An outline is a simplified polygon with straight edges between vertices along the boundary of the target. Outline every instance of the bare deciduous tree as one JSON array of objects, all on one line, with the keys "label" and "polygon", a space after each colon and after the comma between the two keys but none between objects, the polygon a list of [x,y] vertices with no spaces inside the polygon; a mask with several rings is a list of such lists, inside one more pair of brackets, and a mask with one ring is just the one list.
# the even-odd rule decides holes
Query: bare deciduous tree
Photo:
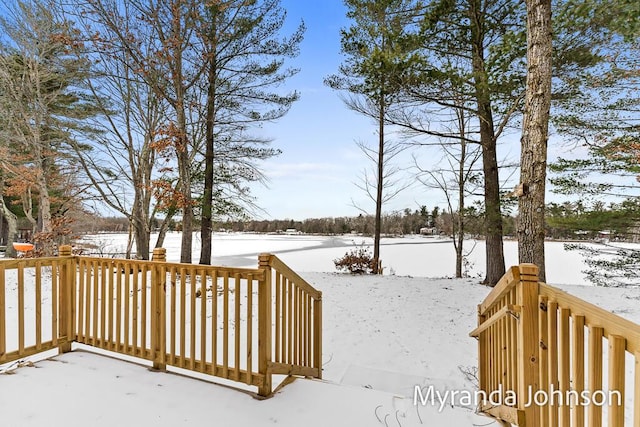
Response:
[{"label": "bare deciduous tree", "polygon": [[447,208],[453,220],[452,234],[454,247],[456,254],[456,277],[463,277],[465,221],[466,200],[470,194],[474,194],[478,187],[482,185],[482,180],[480,172],[476,166],[482,155],[481,146],[469,141],[467,135],[469,124],[469,118],[464,108],[458,108],[454,110],[455,115],[454,128],[446,132],[452,134],[457,131],[459,135],[458,145],[448,140],[443,140],[440,147],[444,153],[444,158],[438,163],[445,166],[427,169],[420,166],[415,158],[415,162],[418,172],[417,177],[418,181],[427,187],[439,189],[444,195],[447,202]]},{"label": "bare deciduous tree", "polygon": [[[74,140],[73,147],[85,174],[98,198],[109,207],[128,219],[131,233],[125,256],[130,257],[134,239],[136,246],[136,258],[148,260],[150,252],[150,237],[152,224],[160,206],[156,198],[156,181],[171,174],[160,169],[170,163],[169,155],[162,142],[161,127],[165,122],[167,105],[131,67],[131,58],[127,50],[122,48],[112,28],[90,19],[82,14],[76,17],[81,32],[78,37],[82,44],[78,54],[91,58],[92,74],[86,81],[100,116],[90,123],[95,130],[89,141]],[[137,34],[137,38],[150,44],[150,39],[144,36],[146,29],[136,23],[127,4],[122,4],[120,27],[126,33]],[[170,216],[166,216],[165,221],[170,220]]]}]

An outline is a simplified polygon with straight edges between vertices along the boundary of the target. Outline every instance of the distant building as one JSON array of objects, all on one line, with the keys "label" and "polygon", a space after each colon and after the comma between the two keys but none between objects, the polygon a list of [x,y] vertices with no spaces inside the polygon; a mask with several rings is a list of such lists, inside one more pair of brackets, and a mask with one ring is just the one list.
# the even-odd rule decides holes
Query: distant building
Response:
[{"label": "distant building", "polygon": [[438,233],[437,229],[434,227],[421,227],[419,231],[421,235],[437,235]]},{"label": "distant building", "polygon": [[285,234],[291,235],[300,234],[302,234],[294,228],[290,228],[285,230]]},{"label": "distant building", "polygon": [[[17,234],[14,238],[14,241],[24,241],[28,242],[32,241],[32,226],[27,219],[22,217],[18,218],[17,227],[18,225]],[[6,246],[9,239],[8,232],[8,224],[6,219],[0,211],[0,246]]]},{"label": "distant building", "polygon": [[609,230],[602,230],[598,232],[597,236],[594,240],[597,242],[606,243],[610,242],[612,236],[612,232]]}]

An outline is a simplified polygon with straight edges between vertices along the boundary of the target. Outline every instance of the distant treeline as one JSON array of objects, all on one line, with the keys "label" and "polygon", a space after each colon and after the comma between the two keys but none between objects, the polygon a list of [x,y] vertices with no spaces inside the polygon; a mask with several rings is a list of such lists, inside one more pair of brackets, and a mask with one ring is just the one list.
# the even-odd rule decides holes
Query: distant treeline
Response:
[{"label": "distant treeline", "polygon": [[[284,219],[266,220],[228,221],[216,223],[216,230],[244,232],[273,233],[295,230],[302,233],[315,234],[338,234],[355,233],[367,235],[372,234],[374,230],[374,216],[361,214],[354,217],[336,217],[314,218],[302,220]],[[385,214],[382,221],[382,233],[395,235],[414,234],[420,233],[421,229],[427,228],[436,229],[436,224],[440,215],[440,211],[437,207],[430,211],[424,206],[418,210],[405,209],[404,211]]]},{"label": "distant treeline", "polygon": [[[549,203],[546,210],[546,235],[548,239],[569,240],[592,240],[602,238],[630,241],[636,241],[640,232],[640,204],[626,201],[620,204],[611,204],[607,206],[599,202],[587,207],[581,202]],[[218,221],[214,222],[214,231],[273,233],[292,231],[309,234],[322,234],[327,235],[356,233],[370,236],[373,232],[373,216],[363,214],[352,217],[336,217],[314,218],[302,220],[285,219],[265,220],[238,220]],[[407,209],[383,215],[382,233],[388,235],[399,235],[418,234],[422,231],[428,234],[452,236],[458,213],[442,212],[439,207],[429,210],[425,206],[415,210]],[[94,233],[101,232],[113,232],[126,233],[128,229],[128,220],[122,217],[99,217],[87,215],[76,219],[73,227],[76,232]],[[484,213],[480,205],[474,205],[465,209],[464,216],[466,233],[470,237],[483,238]],[[503,229],[505,237],[515,236],[515,216],[503,216]],[[181,222],[173,221],[168,228],[172,231],[181,231]],[[198,221],[195,222],[194,231],[198,231]]]},{"label": "distant treeline", "polygon": [[[353,232],[367,235],[373,233],[373,216],[361,214],[353,217],[336,217],[316,218],[301,220],[286,219],[264,220],[255,219],[214,221],[213,231],[253,232],[260,233],[276,233],[294,229],[298,232],[312,234],[345,234]],[[434,233],[439,233],[443,223],[443,216],[438,207],[429,211],[424,205],[421,209],[415,210],[406,209],[400,212],[395,212],[384,215],[382,233],[399,235],[420,233],[421,228],[429,228]],[[128,222],[126,218],[120,217],[95,217],[89,221],[82,221],[82,225],[75,230],[91,233],[102,232],[128,232]],[[181,231],[182,224],[178,221],[174,221],[168,228],[172,231]],[[193,231],[197,231],[199,223],[196,219]]]},{"label": "distant treeline", "polygon": [[[225,221],[216,223],[216,230],[221,231],[272,233],[291,231],[312,234],[341,234],[354,233],[366,235],[372,235],[374,230],[374,216],[362,214],[354,217],[332,217],[305,219],[301,221],[292,219],[274,220]],[[409,209],[383,214],[381,233],[387,235],[397,235],[422,234],[444,235],[451,236],[457,215],[441,211],[439,207],[429,210],[424,206],[419,209],[413,210]],[[484,213],[476,208],[471,208],[464,212],[468,235],[475,237],[483,237]],[[508,234],[513,232],[514,226],[513,218],[506,217],[504,228]]]}]

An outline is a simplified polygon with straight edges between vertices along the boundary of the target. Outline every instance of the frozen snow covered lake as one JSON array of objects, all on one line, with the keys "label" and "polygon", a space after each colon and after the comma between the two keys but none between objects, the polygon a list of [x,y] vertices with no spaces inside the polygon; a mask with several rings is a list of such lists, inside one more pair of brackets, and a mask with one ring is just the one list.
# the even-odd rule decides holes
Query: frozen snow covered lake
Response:
[{"label": "frozen snow covered lake", "polygon": [[[213,264],[240,267],[256,266],[258,254],[264,252],[274,253],[296,271],[321,272],[335,272],[333,261],[351,249],[363,244],[370,247],[374,243],[371,238],[353,235],[335,236],[291,235],[271,235],[244,233],[215,233],[213,239]],[[438,278],[453,277],[455,272],[455,253],[451,239],[419,236],[382,238],[381,245],[381,257],[386,275],[408,276]],[[564,242],[546,242],[547,282],[554,284],[585,284],[584,276],[581,272],[585,267],[578,252],[564,250]],[[484,241],[466,240],[465,245],[469,268],[468,277],[484,277],[485,259]],[[125,252],[127,234],[100,234],[87,236],[83,240],[99,246],[104,252]],[[181,233],[169,233],[164,243],[169,261],[179,261]],[[516,241],[504,241],[506,267],[518,264]],[[194,233],[192,254],[194,262],[199,261],[200,249],[199,233]],[[157,236],[152,235],[152,244]]]}]

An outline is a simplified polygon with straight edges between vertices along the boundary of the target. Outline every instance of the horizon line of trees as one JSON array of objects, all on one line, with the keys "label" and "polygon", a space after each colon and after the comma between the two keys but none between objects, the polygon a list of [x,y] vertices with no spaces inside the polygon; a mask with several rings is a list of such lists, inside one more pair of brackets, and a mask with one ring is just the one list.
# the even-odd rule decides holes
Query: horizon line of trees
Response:
[{"label": "horizon line of trees", "polygon": [[[599,201],[589,204],[579,201],[552,202],[547,204],[545,222],[546,238],[554,240],[594,240],[606,237],[612,240],[636,242],[640,240],[640,200],[627,200],[620,203],[612,202],[608,204]],[[375,231],[375,216],[360,214],[356,216],[346,216],[307,218],[302,220],[286,219],[253,219],[213,221],[213,232],[229,232],[282,233],[293,229],[304,234],[335,235],[354,234],[372,236]],[[408,209],[383,213],[381,227],[382,235],[397,236],[420,234],[422,230],[427,234],[454,237],[459,212],[452,213],[437,206],[430,210],[425,205],[418,209]],[[124,217],[96,217],[91,215],[79,220],[77,225],[72,229],[76,233],[118,232],[123,233],[128,232],[128,220]],[[465,238],[484,239],[484,213],[479,202],[466,208],[462,215],[467,223]],[[503,215],[503,227],[506,237],[514,238],[517,225],[516,215]],[[169,227],[170,231],[182,231],[182,223],[174,220]],[[157,231],[162,221],[154,221],[152,230]],[[197,231],[199,225],[197,219],[193,231]]]}]

